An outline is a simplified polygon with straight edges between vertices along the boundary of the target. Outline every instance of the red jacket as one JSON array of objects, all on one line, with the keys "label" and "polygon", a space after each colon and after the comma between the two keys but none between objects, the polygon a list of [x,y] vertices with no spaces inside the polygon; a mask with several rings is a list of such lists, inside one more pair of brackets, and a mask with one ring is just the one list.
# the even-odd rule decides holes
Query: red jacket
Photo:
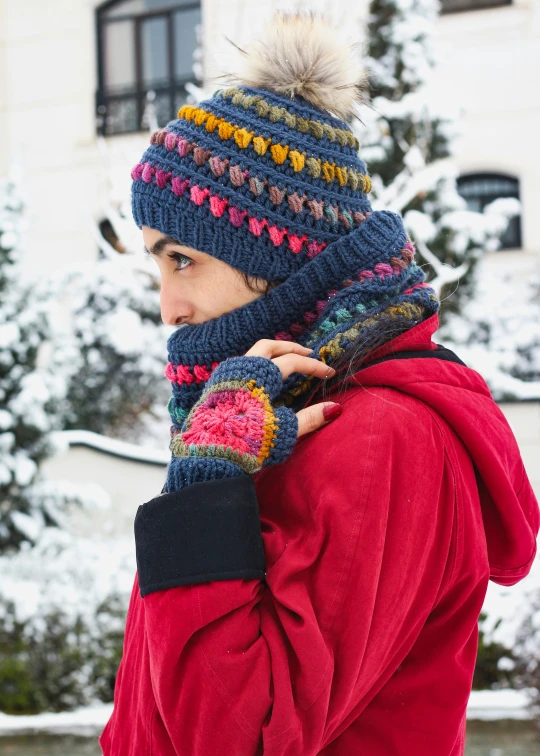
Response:
[{"label": "red jacket", "polygon": [[[116,681],[113,713],[99,740],[105,756],[352,756],[457,756],[464,753],[465,717],[477,652],[478,620],[489,580],[513,586],[528,574],[535,556],[540,510],[526,474],[514,435],[480,374],[456,362],[411,357],[378,362],[348,379],[345,392],[333,396],[344,406],[341,417],[311,434],[301,437],[286,462],[235,481],[211,481],[158,497],[138,509],[135,525],[138,569],[128,611],[123,654]],[[373,359],[393,351],[436,350],[431,337],[439,324],[436,314],[378,350]]]}]

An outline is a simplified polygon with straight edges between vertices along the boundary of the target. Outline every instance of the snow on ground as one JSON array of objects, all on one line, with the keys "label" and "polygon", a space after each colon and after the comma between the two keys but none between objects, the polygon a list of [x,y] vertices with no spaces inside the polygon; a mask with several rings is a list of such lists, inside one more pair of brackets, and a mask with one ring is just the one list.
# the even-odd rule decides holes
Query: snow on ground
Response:
[{"label": "snow on ground", "polygon": [[531,719],[528,709],[529,697],[527,690],[520,691],[508,689],[503,690],[494,690],[472,691],[467,708],[467,720],[476,719],[493,721],[507,719]]},{"label": "snow on ground", "polygon": [[[69,733],[93,736],[104,728],[113,710],[113,704],[97,704],[70,712],[56,713],[48,712],[37,715],[7,715],[0,712],[0,736],[31,731],[46,731],[52,733],[65,734]],[[526,691],[505,690],[487,691],[472,691],[467,709],[467,718],[486,720],[516,719],[523,720],[530,719],[527,709],[528,697]]]},{"label": "snow on ground", "polygon": [[98,703],[87,707],[80,708],[71,712],[56,713],[52,712],[46,712],[36,715],[7,715],[0,712],[0,735],[4,735],[32,731],[45,731],[53,733],[64,734],[68,733],[94,735],[98,730],[102,730],[111,715],[113,708],[113,704],[102,704]]}]

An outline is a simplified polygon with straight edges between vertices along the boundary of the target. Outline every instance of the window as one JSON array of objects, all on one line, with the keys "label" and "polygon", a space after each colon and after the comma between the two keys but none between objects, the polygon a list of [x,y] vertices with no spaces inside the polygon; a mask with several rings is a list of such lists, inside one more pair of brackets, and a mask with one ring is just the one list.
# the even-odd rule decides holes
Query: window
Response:
[{"label": "window", "polygon": [[196,29],[201,19],[200,3],[189,0],[110,0],[97,8],[98,74],[98,89],[96,100],[99,133],[107,135],[141,131],[149,91],[154,93],[152,100],[157,120],[160,126],[175,118],[178,110],[186,101],[185,83],[195,78],[193,72],[193,55],[197,44]]},{"label": "window", "polygon": [[[468,208],[473,211],[482,212],[485,206],[496,199],[511,197],[519,199],[519,180],[505,175],[484,173],[466,175],[459,177],[457,182],[459,194],[466,200]],[[507,229],[501,240],[501,249],[521,248],[522,244],[521,237],[521,216],[516,216],[511,219]]]},{"label": "window", "polygon": [[470,10],[476,10],[501,6],[511,5],[513,0],[442,0],[441,5],[441,13],[448,13],[465,11]]}]

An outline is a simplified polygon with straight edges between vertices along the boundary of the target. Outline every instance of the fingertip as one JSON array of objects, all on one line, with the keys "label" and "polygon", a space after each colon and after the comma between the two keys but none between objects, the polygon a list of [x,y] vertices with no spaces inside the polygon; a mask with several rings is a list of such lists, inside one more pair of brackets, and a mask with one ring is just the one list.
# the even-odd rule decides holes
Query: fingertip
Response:
[{"label": "fingertip", "polygon": [[332,404],[328,404],[324,406],[323,411],[323,415],[325,422],[329,422],[334,419],[338,417],[342,412],[342,406],[338,403],[334,403]]}]

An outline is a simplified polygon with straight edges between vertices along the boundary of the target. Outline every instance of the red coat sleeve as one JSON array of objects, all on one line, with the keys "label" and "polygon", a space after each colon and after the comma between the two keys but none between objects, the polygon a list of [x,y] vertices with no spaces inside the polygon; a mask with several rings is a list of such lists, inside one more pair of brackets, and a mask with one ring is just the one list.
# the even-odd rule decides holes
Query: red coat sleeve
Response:
[{"label": "red coat sleeve", "polygon": [[[369,701],[408,653],[443,588],[449,583],[456,482],[439,427],[428,411],[403,409],[395,401],[396,392],[382,392],[380,397],[345,403],[341,418],[300,440],[279,474],[271,468],[259,487],[265,500],[262,511],[252,477],[202,483],[155,499],[139,508],[135,524],[138,572],[152,683],[163,736],[169,737],[178,756],[250,755],[263,753],[282,756],[317,754],[362,700]],[[265,562],[260,519],[272,544],[281,543],[280,553]]]}]

